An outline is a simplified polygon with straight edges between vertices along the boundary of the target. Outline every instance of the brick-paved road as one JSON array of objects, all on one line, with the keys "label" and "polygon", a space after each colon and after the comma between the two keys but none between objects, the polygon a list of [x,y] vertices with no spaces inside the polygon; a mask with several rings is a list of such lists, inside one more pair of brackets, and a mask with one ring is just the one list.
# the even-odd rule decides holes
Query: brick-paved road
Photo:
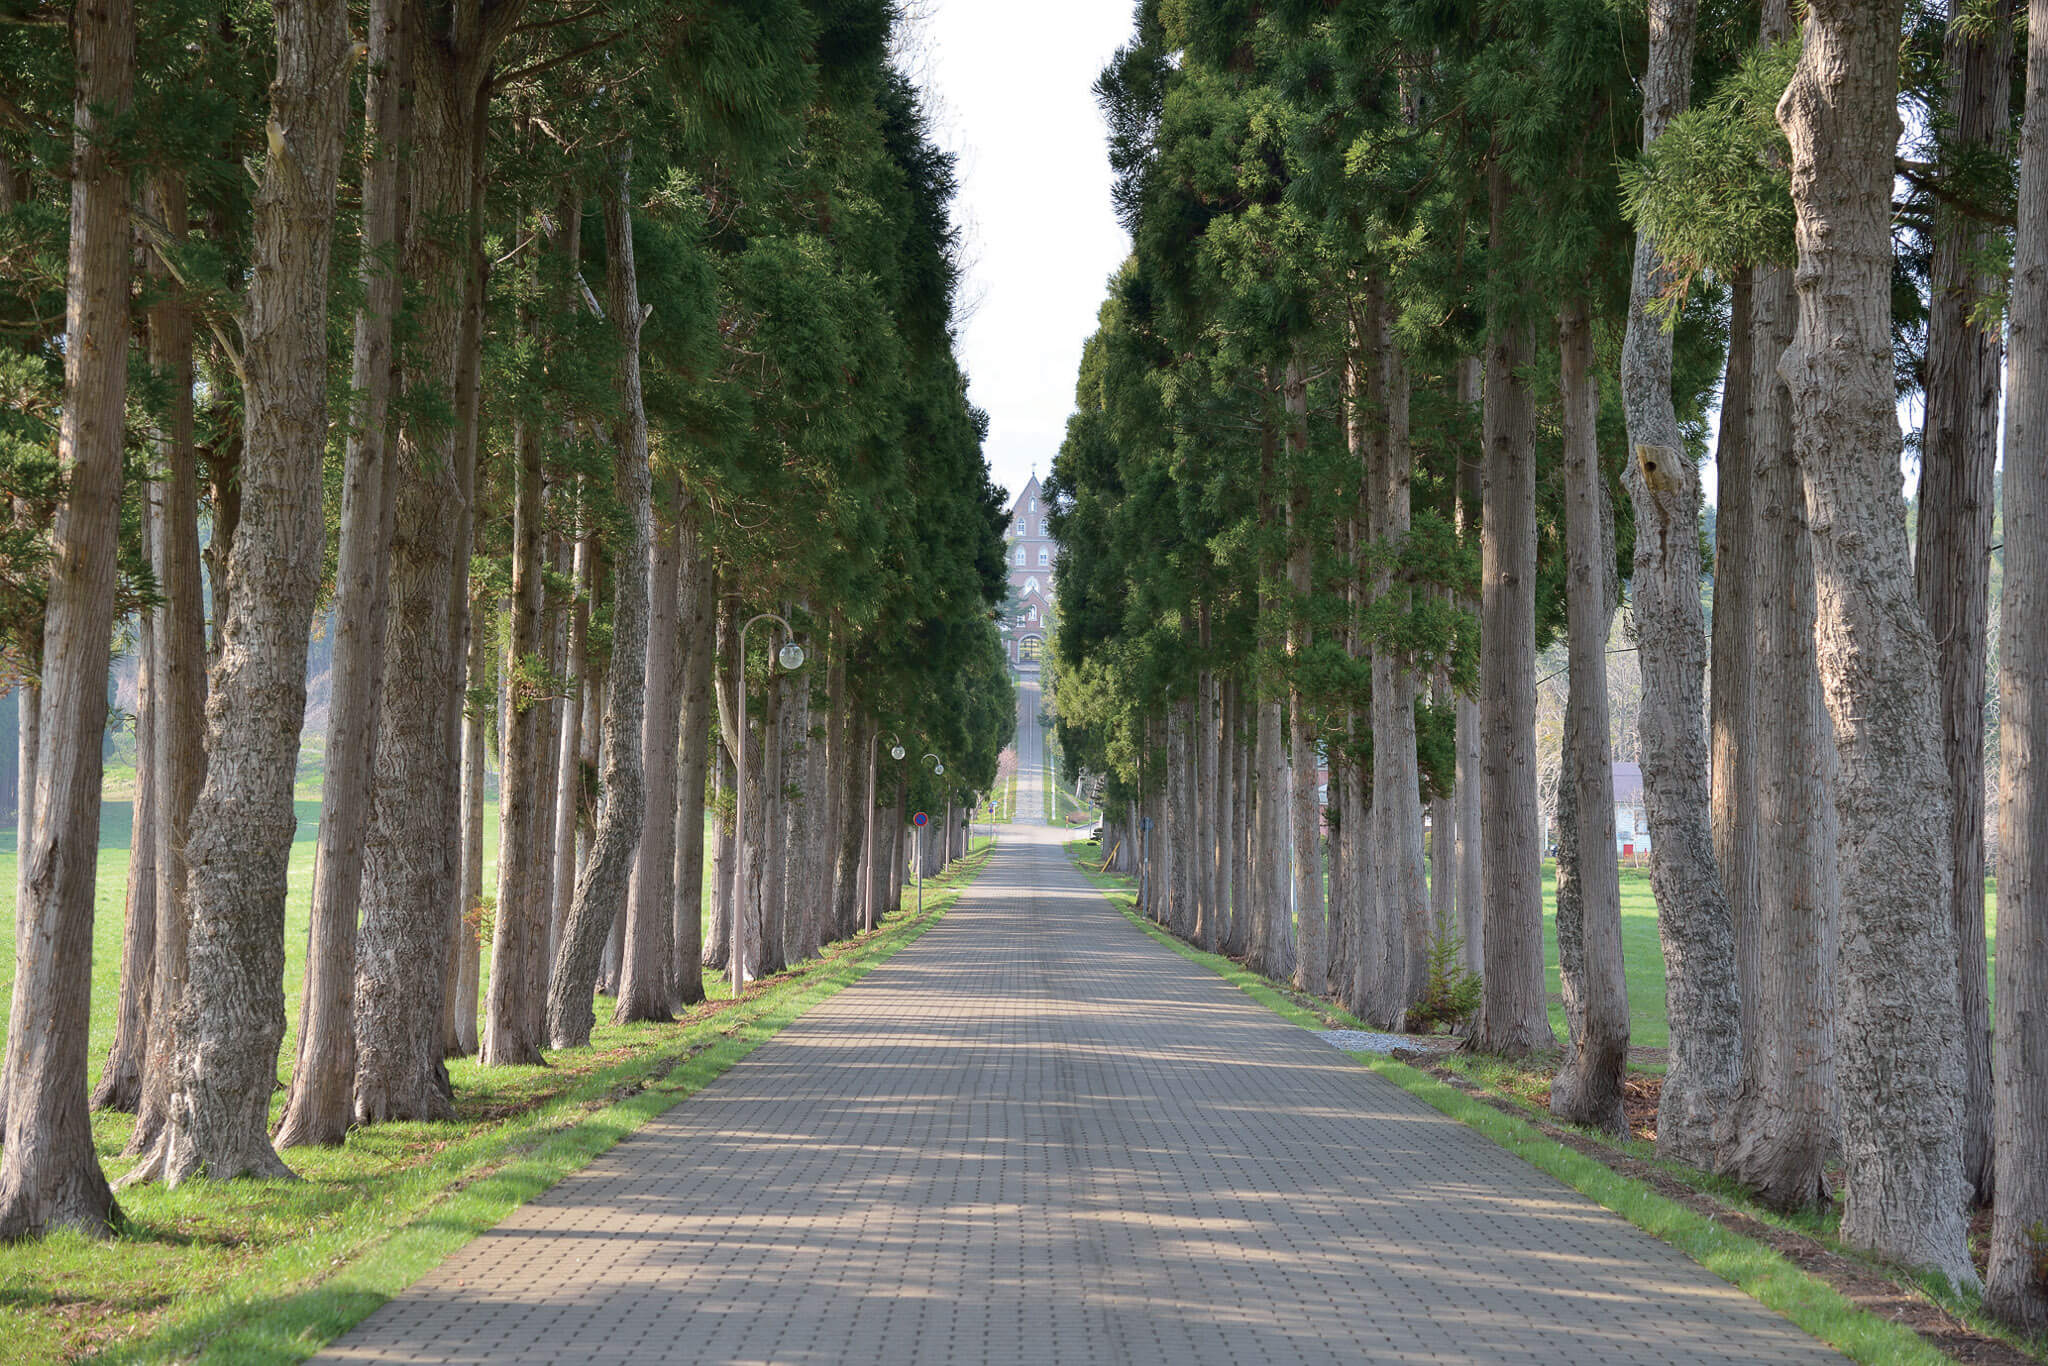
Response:
[{"label": "brick-paved road", "polygon": [[1018,780],[1013,820],[1021,824],[1042,825],[1047,818],[1050,795],[1046,792],[1042,725],[1038,722],[1041,702],[1039,683],[1034,679],[1025,678],[1018,683],[1018,727],[1015,742],[1018,764]]},{"label": "brick-paved road", "polygon": [[1013,826],[972,893],[924,937],[858,984],[817,1007],[718,1081],[472,1243],[331,1348],[330,1361],[523,1361],[1259,1363],[1394,1361],[1558,1363],[1840,1362],[1789,1324],[1680,1256],[1363,1069],[1132,929],[1067,867],[1052,830]]}]

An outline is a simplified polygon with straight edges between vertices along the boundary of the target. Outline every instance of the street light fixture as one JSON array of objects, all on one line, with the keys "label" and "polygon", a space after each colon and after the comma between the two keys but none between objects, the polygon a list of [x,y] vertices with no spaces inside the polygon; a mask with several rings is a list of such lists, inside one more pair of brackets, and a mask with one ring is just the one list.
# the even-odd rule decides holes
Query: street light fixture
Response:
[{"label": "street light fixture", "polygon": [[739,631],[737,694],[737,733],[734,746],[737,770],[735,805],[735,858],[732,918],[729,950],[733,996],[736,1001],[741,997],[745,979],[743,924],[745,900],[746,850],[745,804],[747,787],[747,693],[745,671],[747,630],[759,621],[772,620],[780,624],[788,637],[775,656],[785,670],[793,672],[803,665],[806,655],[794,638],[794,632],[787,621],[774,612],[763,612],[749,619]]}]

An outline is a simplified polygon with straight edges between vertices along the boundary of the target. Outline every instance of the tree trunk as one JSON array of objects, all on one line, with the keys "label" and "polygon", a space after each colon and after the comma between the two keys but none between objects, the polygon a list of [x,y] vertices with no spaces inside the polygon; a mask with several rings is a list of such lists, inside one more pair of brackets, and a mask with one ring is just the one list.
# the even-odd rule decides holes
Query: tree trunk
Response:
[{"label": "tree trunk", "polygon": [[349,39],[347,6],[330,2],[275,3],[279,63],[271,88],[271,152],[255,206],[256,258],[245,323],[245,448],[241,466],[242,512],[229,562],[230,602],[208,715],[206,779],[193,812],[189,839],[191,920],[171,1114],[157,1150],[127,1180],[159,1177],[172,1186],[194,1177],[289,1176],[268,1139],[268,1111],[285,1024],[283,982],[287,863],[296,828],[293,794],[304,709],[307,645],[323,560],[322,478],[327,411],[327,300],[332,226],[347,110],[344,81]]},{"label": "tree trunk", "polygon": [[675,875],[674,925],[677,1005],[685,1008],[703,1001],[703,898],[707,767],[710,760],[716,595],[713,568],[701,531],[694,521],[685,528],[682,548],[683,570],[687,582],[679,756],[674,823]]},{"label": "tree trunk", "polygon": [[1289,542],[1287,573],[1292,599],[1287,616],[1287,654],[1292,666],[1289,687],[1290,804],[1294,914],[1297,940],[1293,979],[1297,989],[1319,996],[1326,988],[1327,949],[1325,896],[1320,848],[1321,812],[1317,794],[1319,765],[1316,733],[1301,673],[1313,639],[1308,620],[1314,551],[1308,526],[1308,476],[1304,467],[1308,443],[1306,366],[1298,348],[1289,358],[1282,389],[1287,418],[1290,496],[1287,511]]},{"label": "tree trunk", "polygon": [[[1431,924],[1424,875],[1420,789],[1415,712],[1417,686],[1412,660],[1388,641],[1373,641],[1373,797],[1378,913],[1386,951],[1382,966],[1389,1013],[1386,1023],[1395,1024],[1426,995]],[[1387,556],[1399,553],[1411,529],[1412,456],[1409,438],[1410,382],[1380,281],[1373,281],[1370,316],[1378,371],[1374,385],[1384,419],[1384,437],[1375,445],[1378,461],[1373,540],[1378,551]],[[1392,597],[1399,612],[1411,611],[1410,590],[1384,568],[1375,576],[1374,595],[1380,600]]]},{"label": "tree trunk", "polygon": [[713,789],[712,804],[716,821],[715,841],[712,856],[712,880],[713,898],[704,953],[705,968],[722,970],[728,966],[733,912],[731,899],[735,849],[732,797],[733,778],[728,752],[722,743],[713,746],[711,757]]},{"label": "tree trunk", "polygon": [[[1240,798],[1235,762],[1236,746],[1232,730],[1233,714],[1230,695],[1232,685],[1227,676],[1212,673],[1213,707],[1212,751],[1215,757],[1215,809],[1212,814],[1215,855],[1213,878],[1215,902],[1207,949],[1225,954],[1239,948],[1233,941],[1236,852],[1234,834]],[[1127,840],[1129,832],[1118,832]]]},{"label": "tree trunk", "polygon": [[[1640,728],[1645,807],[1652,836],[1651,874],[1665,956],[1671,1045],[1669,1067],[1659,1106],[1658,1153],[1711,1170],[1726,1154],[1741,1077],[1742,1041],[1734,925],[1712,845],[1707,754],[1701,727],[1706,646],[1699,602],[1699,477],[1684,448],[1671,400],[1672,335],[1647,311],[1666,281],[1664,265],[1655,240],[1638,233],[1623,361],[1623,399],[1633,458],[1626,467],[1636,526],[1632,588],[1643,692]],[[1688,104],[1697,0],[1652,0],[1650,65],[1644,88],[1644,146],[1651,144]]]},{"label": "tree trunk", "polygon": [[2042,1231],[2048,1227],[2048,1017],[2041,1003],[2048,1000],[2048,0],[2033,0],[2028,9],[2026,95],[2010,309],[2010,385],[2006,408],[2004,493],[2005,571],[2001,609],[2000,863],[1998,883],[1994,1095],[1995,1207],[1984,1305],[1987,1311],[2032,1334],[2048,1333],[2048,1277],[2042,1276]]},{"label": "tree trunk", "polygon": [[384,643],[386,674],[378,721],[376,787],[365,853],[356,975],[355,1025],[358,1051],[354,1110],[357,1123],[451,1117],[441,1036],[443,974],[458,886],[459,745],[453,680],[459,667],[457,561],[468,555],[462,515],[469,432],[461,429],[476,345],[472,292],[482,284],[476,270],[476,158],[480,155],[490,45],[485,34],[467,34],[452,48],[416,6],[407,6],[405,41],[418,78],[401,259],[404,278],[418,290],[416,373],[407,373],[407,386],[454,396],[457,421],[401,424]]},{"label": "tree trunk", "polygon": [[[153,565],[162,598],[156,633],[159,658],[152,685],[158,701],[154,760],[159,851],[154,976],[142,1092],[128,1153],[150,1151],[167,1120],[176,1052],[175,1020],[186,977],[189,914],[187,850],[190,818],[205,772],[206,630],[197,522],[198,478],[194,441],[192,319],[186,305],[172,297],[151,311],[150,339],[152,368],[165,377],[168,412],[160,443],[164,472],[146,513]],[[187,230],[185,186],[166,174],[152,184],[151,207],[173,241],[183,239]],[[24,704],[22,722],[24,747],[32,740],[36,709]],[[32,769],[22,768],[24,805],[32,786]],[[25,826],[17,847],[29,846]]]},{"label": "tree trunk", "polygon": [[352,366],[354,403],[345,450],[325,771],[296,1054],[285,1112],[276,1137],[278,1147],[341,1144],[351,1124],[356,1063],[353,1009],[364,840],[374,794],[380,702],[383,685],[388,563],[395,507],[396,464],[389,408],[396,380],[394,334],[403,288],[397,260],[403,145],[410,136],[410,72],[398,0],[374,0],[370,12],[360,279],[365,301],[356,314]]},{"label": "tree trunk", "polygon": [[[1436,934],[1455,934],[1456,922],[1454,851],[1456,840],[1456,811],[1452,796],[1442,792],[1439,774],[1439,794],[1429,805],[1430,836],[1428,858],[1430,916]],[[1440,713],[1453,705],[1453,699],[1446,673],[1440,672],[1432,687],[1432,708]]]},{"label": "tree trunk", "polygon": [[[1166,836],[1171,848],[1170,876],[1165,920],[1169,931],[1186,940],[1192,929],[1193,870],[1191,794],[1188,723],[1191,706],[1185,698],[1169,703],[1165,722],[1167,735]],[[1056,808],[1049,792],[1048,819]]]},{"label": "tree trunk", "polygon": [[865,781],[865,794],[861,824],[860,887],[860,910],[862,931],[872,931],[875,925],[877,895],[875,866],[879,841],[878,837],[876,815],[881,743],[879,727],[870,728]]},{"label": "tree trunk", "polygon": [[[1545,1003],[1542,896],[1534,743],[1535,681],[1534,605],[1536,560],[1534,411],[1523,373],[1534,357],[1533,329],[1524,321],[1498,315],[1489,321],[1484,397],[1485,458],[1483,474],[1481,679],[1484,963],[1482,1007],[1472,1042],[1480,1051],[1515,1056],[1555,1045]],[[1489,165],[1492,271],[1501,282],[1516,278],[1521,266],[1506,229],[1509,201],[1514,192],[1507,169],[1496,160]]]},{"label": "tree trunk", "polygon": [[1208,786],[1204,811],[1204,832],[1208,897],[1199,946],[1210,952],[1220,951],[1225,941],[1229,912],[1230,883],[1229,816],[1232,799],[1229,744],[1226,737],[1224,702],[1225,681],[1221,675],[1212,671],[1207,674],[1204,706],[1203,755]]},{"label": "tree trunk", "polygon": [[906,881],[907,815],[907,778],[898,776],[897,793],[889,828],[892,833],[892,853],[886,872],[888,879],[886,903],[891,914],[902,911],[903,889]]},{"label": "tree trunk", "polygon": [[[461,798],[462,802],[460,918],[455,933],[458,969],[451,1001],[452,1021],[451,1056],[473,1056],[479,1051],[479,1010],[481,986],[481,948],[477,913],[482,902],[485,873],[483,855],[487,715],[466,704],[463,713]],[[481,689],[488,677],[489,655],[473,601],[467,665],[474,689]]]},{"label": "tree trunk", "polygon": [[783,901],[785,886],[783,809],[787,791],[784,758],[789,749],[787,729],[792,706],[790,679],[776,671],[771,655],[764,684],[766,704],[760,725],[760,763],[749,766],[754,785],[748,809],[754,828],[749,887],[758,909],[749,910],[759,928],[760,949],[753,975],[762,978],[785,968]]},{"label": "tree trunk", "polygon": [[1557,882],[1557,939],[1570,1042],[1552,1087],[1551,1112],[1569,1122],[1592,1125],[1622,1137],[1629,1132],[1622,1098],[1628,1058],[1629,1016],[1622,949],[1605,651],[1620,592],[1612,582],[1613,524],[1597,443],[1598,388],[1593,366],[1591,323],[1584,298],[1567,303],[1559,319],[1568,569],[1569,697],[1566,716],[1564,777],[1560,794]]},{"label": "tree trunk", "polygon": [[136,733],[136,795],[133,803],[123,947],[115,1036],[90,1102],[93,1109],[133,1112],[139,1103],[151,1005],[149,993],[153,978],[159,836],[153,777],[155,740],[154,659],[156,652],[153,610],[139,613]]},{"label": "tree trunk", "polygon": [[1799,67],[1778,109],[1794,155],[1792,185],[1797,216],[1799,319],[1795,342],[1780,363],[1792,395],[1794,436],[1813,533],[1820,669],[1839,750],[1842,875],[1839,1035],[1847,1193],[1840,1235],[1849,1244],[1946,1275],[1960,1287],[1978,1284],[1966,1245],[1960,1123],[1962,1046],[1952,911],[1952,797],[1942,752],[1934,646],[1912,590],[1898,472],[1899,440],[1890,352],[1891,205],[1901,4],[1811,0]]},{"label": "tree trunk", "polygon": [[[1927,371],[1915,572],[1917,597],[1936,645],[1944,758],[1953,792],[1951,916],[1956,943],[1963,1044],[1962,1109],[1964,1175],[1976,1204],[1991,1204],[1991,1028],[1984,926],[1984,729],[1989,581],[2002,364],[2001,329],[1975,320],[1980,311],[2003,292],[2002,271],[1985,263],[2003,245],[1997,227],[1937,201],[1927,332]],[[2015,0],[1997,0],[1984,29],[1951,22],[1944,44],[1950,126],[1943,141],[1943,161],[2005,156],[2009,123]]]},{"label": "tree trunk", "polygon": [[810,738],[808,678],[780,672],[776,682],[784,695],[778,727],[778,771],[774,842],[778,869],[776,879],[776,915],[780,931],[776,941],[780,954],[777,971],[804,957],[806,887],[803,880],[812,793],[807,785]]},{"label": "tree trunk", "polygon": [[[1384,970],[1378,861],[1372,854],[1377,833],[1369,794],[1375,777],[1366,755],[1374,715],[1369,698],[1366,707],[1346,709],[1345,745],[1354,757],[1340,787],[1333,762],[1333,791],[1340,809],[1338,860],[1344,872],[1340,879],[1333,870],[1331,885],[1333,906],[1340,892],[1346,899],[1348,974],[1339,979],[1341,1000],[1352,1013],[1366,1020],[1390,1021],[1393,1015]],[[1373,354],[1379,335],[1378,309],[1384,297],[1375,285],[1351,301],[1343,379],[1345,439],[1356,470],[1356,494],[1343,533],[1353,565],[1347,586],[1347,653],[1371,678],[1373,649],[1364,615],[1378,585],[1371,554],[1384,484],[1381,474],[1386,429],[1374,412],[1381,376]]]},{"label": "tree trunk", "polygon": [[[551,919],[546,962],[551,965],[558,951],[573,894],[577,864],[577,846],[585,786],[582,721],[590,685],[591,664],[588,641],[590,607],[595,589],[595,549],[588,529],[577,540],[573,561],[574,601],[570,616],[564,677],[568,680],[568,696],[560,702],[561,720],[555,763],[553,830],[554,834]],[[542,1011],[535,1009],[532,1024],[537,1033],[544,1025]],[[549,969],[544,965],[539,976],[544,978]]]},{"label": "tree trunk", "polygon": [[[1456,893],[1460,934],[1464,941],[1464,967],[1476,974],[1484,971],[1483,860],[1483,831],[1481,825],[1482,760],[1480,715],[1477,697],[1460,693],[1456,705],[1455,723]],[[1477,536],[1482,502],[1480,460],[1460,459],[1457,515],[1461,540],[1470,541]],[[1481,407],[1481,363],[1474,357],[1459,363],[1458,398],[1469,410]],[[1476,616],[1481,603],[1467,599],[1464,606]]]},{"label": "tree trunk", "polygon": [[665,817],[676,808],[682,653],[682,612],[687,591],[683,554],[684,522],[695,518],[694,502],[677,486],[667,524],[661,527],[655,541],[644,669],[646,709],[642,735],[641,763],[646,782],[646,821],[631,877],[622,973],[612,1022],[674,1019],[673,966],[675,951],[675,823]]},{"label": "tree trunk", "polygon": [[122,493],[124,420],[129,332],[130,210],[127,174],[112,158],[101,120],[126,113],[133,91],[136,20],[132,0],[78,4],[71,33],[76,67],[63,408],[57,456],[66,491],[56,513],[46,605],[32,824],[21,850],[21,895],[17,904],[15,977],[0,1094],[6,1097],[4,1147],[0,1147],[0,1240],[39,1238],[62,1227],[106,1237],[119,1214],[93,1148],[85,1087],[97,841],[72,835],[97,829]]},{"label": "tree trunk", "polygon": [[716,604],[714,620],[715,653],[713,679],[719,742],[713,749],[714,808],[719,820],[712,881],[714,902],[705,952],[706,967],[729,968],[734,918],[734,884],[739,848],[735,802],[736,726],[730,688],[737,671],[738,602],[721,573],[715,589]]},{"label": "tree trunk", "polygon": [[[459,330],[453,409],[456,441],[458,501],[455,510],[454,544],[447,590],[451,616],[451,652],[445,680],[444,747],[449,766],[441,784],[441,827],[450,831],[449,874],[442,907],[441,951],[444,969],[434,997],[439,1038],[428,1043],[438,1050],[426,1072],[452,1103],[453,1091],[443,1060],[456,1049],[450,1000],[458,990],[459,962],[456,949],[464,916],[461,777],[462,723],[470,681],[471,602],[475,594],[469,567],[476,538],[477,467],[484,419],[482,385],[483,338],[488,266],[483,247],[483,207],[486,195],[484,136],[490,86],[485,80],[474,99],[470,126],[467,252],[462,320]],[[435,1027],[422,1020],[422,1032]]]},{"label": "tree trunk", "polygon": [[1756,1031],[1763,944],[1759,923],[1759,846],[1755,679],[1761,661],[1755,654],[1759,506],[1752,452],[1753,301],[1755,268],[1737,270],[1732,277],[1728,351],[1719,434],[1715,452],[1718,490],[1710,658],[1710,831],[1734,932],[1741,1036],[1746,1045]]},{"label": "tree trunk", "polygon": [[1292,782],[1282,739],[1283,709],[1279,697],[1262,697],[1258,704],[1258,809],[1254,851],[1258,914],[1253,943],[1254,970],[1274,980],[1288,980],[1292,970],[1293,929],[1289,876],[1289,823],[1288,800]]},{"label": "tree trunk", "polygon": [[556,1048],[586,1046],[594,1020],[592,1003],[605,937],[622,908],[647,809],[639,751],[645,714],[644,675],[634,664],[646,660],[652,531],[651,484],[640,368],[640,332],[646,318],[640,302],[631,228],[630,147],[613,154],[614,182],[603,196],[607,261],[608,311],[621,348],[617,384],[622,411],[613,431],[615,488],[632,519],[632,540],[617,557],[614,573],[612,660],[604,719],[599,805],[589,860],[579,876],[547,994],[547,1036]]},{"label": "tree trunk", "polygon": [[[1830,1194],[1825,1168],[1835,1145],[1834,992],[1839,891],[1836,857],[1838,831],[1833,799],[1833,732],[1821,697],[1815,652],[1815,588],[1801,476],[1793,453],[1789,391],[1777,370],[1792,337],[1796,307],[1791,269],[1766,265],[1754,271],[1750,449],[1758,517],[1753,542],[1754,634],[1742,652],[1755,670],[1756,820],[1761,839],[1756,911],[1761,944],[1754,1031],[1745,1034],[1745,1088],[1729,1173],[1773,1207],[1788,1210],[1824,1204]],[[1789,17],[1780,3],[1775,27],[1766,17],[1765,41],[1789,39]]]},{"label": "tree trunk", "polygon": [[[503,662],[507,701],[501,756],[501,832],[490,978],[479,1060],[485,1066],[537,1065],[543,1061],[543,1022],[531,1004],[546,993],[545,959],[535,951],[552,930],[553,902],[536,846],[544,823],[552,821],[557,794],[542,784],[551,737],[545,723],[551,707],[542,646],[544,591],[544,459],[534,420],[522,415],[513,423],[511,585]],[[576,235],[566,221],[557,230],[555,246],[570,270],[575,258],[566,248]],[[537,324],[524,309],[520,327],[530,341]],[[530,283],[537,281],[538,269],[530,254],[525,269]]]},{"label": "tree trunk", "polygon": [[1189,942],[1202,947],[1208,937],[1208,924],[1212,913],[1210,884],[1213,873],[1213,852],[1208,828],[1213,814],[1213,762],[1208,749],[1210,730],[1208,723],[1210,678],[1206,670],[1198,671],[1190,706],[1187,737],[1189,792],[1189,873],[1191,896],[1188,930]]}]

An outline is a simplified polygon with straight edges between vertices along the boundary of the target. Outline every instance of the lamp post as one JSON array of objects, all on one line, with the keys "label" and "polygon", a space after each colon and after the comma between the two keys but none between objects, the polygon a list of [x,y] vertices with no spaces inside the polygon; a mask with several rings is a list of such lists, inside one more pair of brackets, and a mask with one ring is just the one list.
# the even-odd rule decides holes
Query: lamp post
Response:
[{"label": "lamp post", "polygon": [[779,623],[789,637],[777,653],[776,659],[787,672],[803,667],[805,652],[794,640],[794,631],[782,617],[772,612],[764,612],[752,617],[741,627],[738,640],[737,731],[734,748],[736,756],[737,778],[735,796],[735,863],[730,952],[733,996],[737,1001],[742,993],[745,977],[743,932],[747,861],[745,811],[747,784],[747,732],[746,631],[758,622],[769,619]]},{"label": "lamp post", "polygon": [[[865,870],[862,892],[864,927],[868,933],[875,929],[876,827],[875,813],[876,803],[876,763],[871,761],[867,791],[863,865]],[[896,735],[891,732],[889,754],[892,759],[900,762],[905,756],[906,751]]]}]

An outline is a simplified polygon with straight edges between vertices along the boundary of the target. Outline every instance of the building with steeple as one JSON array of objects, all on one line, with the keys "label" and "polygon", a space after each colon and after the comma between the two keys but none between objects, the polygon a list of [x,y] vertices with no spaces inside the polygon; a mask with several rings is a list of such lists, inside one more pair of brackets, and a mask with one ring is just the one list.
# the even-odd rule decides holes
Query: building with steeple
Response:
[{"label": "building with steeple", "polygon": [[1002,627],[1011,664],[1022,673],[1035,674],[1049,643],[1055,609],[1052,573],[1058,553],[1049,531],[1048,512],[1035,471],[1012,505],[1005,545],[1012,599],[1011,610]]}]

